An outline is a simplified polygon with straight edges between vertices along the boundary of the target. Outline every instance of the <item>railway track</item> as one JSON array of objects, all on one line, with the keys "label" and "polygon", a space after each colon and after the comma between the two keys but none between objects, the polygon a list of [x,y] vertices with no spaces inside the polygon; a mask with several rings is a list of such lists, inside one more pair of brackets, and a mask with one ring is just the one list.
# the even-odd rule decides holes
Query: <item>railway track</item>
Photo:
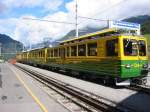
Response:
[{"label": "railway track", "polygon": [[133,85],[135,86],[126,87],[129,89],[140,92],[145,93],[149,95],[150,95],[150,86],[142,85]]},{"label": "railway track", "polygon": [[40,73],[32,70],[30,70],[26,68],[20,67],[22,66],[14,65],[18,68],[35,79],[41,83],[42,83],[48,87],[52,89],[58,93],[66,98],[67,98],[74,103],[79,106],[85,111],[92,112],[134,112],[135,110],[131,108],[128,108],[124,106],[118,104],[112,101],[96,95],[92,93],[86,91],[79,88],[75,87],[63,82],[53,78]]}]

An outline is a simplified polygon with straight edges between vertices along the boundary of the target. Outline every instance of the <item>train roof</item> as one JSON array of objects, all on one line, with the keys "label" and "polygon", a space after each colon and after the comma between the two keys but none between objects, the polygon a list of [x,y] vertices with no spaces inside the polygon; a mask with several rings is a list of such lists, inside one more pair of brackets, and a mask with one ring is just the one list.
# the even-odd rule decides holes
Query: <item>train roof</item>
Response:
[{"label": "train roof", "polygon": [[106,29],[92,33],[91,33],[84,35],[77,37],[79,38],[75,38],[67,40],[66,40],[60,43],[61,44],[67,43],[68,42],[72,42],[72,41],[85,39],[89,37],[96,36],[97,35],[101,35],[109,33],[117,32],[117,29],[115,28],[108,28],[110,29]]}]

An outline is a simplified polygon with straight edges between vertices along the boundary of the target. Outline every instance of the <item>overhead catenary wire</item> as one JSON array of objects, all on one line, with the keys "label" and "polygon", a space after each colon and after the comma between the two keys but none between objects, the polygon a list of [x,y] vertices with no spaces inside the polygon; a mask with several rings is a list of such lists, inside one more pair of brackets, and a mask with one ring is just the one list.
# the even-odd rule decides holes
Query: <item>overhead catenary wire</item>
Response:
[{"label": "overhead catenary wire", "polygon": [[[76,21],[76,23],[61,21],[49,20],[39,19],[29,18],[25,17],[21,19],[30,20],[35,20],[49,22],[59,23],[66,24],[73,24],[78,25],[84,22],[87,22],[85,21],[78,23]],[[96,14],[97,15],[105,13],[105,11],[107,11],[114,7],[119,5],[123,2],[127,1],[128,0],[123,0],[115,4],[110,7],[103,10]],[[76,14],[76,18],[79,18],[77,17],[82,18],[91,20],[104,21],[108,21],[108,19],[100,19],[88,17],[82,16],[77,16]],[[77,6],[78,8],[77,4],[77,0],[76,1],[76,12],[77,10]],[[87,21],[88,21],[89,20],[87,20]]]},{"label": "overhead catenary wire", "polygon": [[[48,22],[57,23],[65,24],[76,25],[76,36],[77,38],[79,34],[78,33],[78,26],[83,23],[87,21],[80,22],[79,24],[78,21],[78,17],[80,18],[87,19],[88,19],[87,22],[89,20],[103,21],[107,21],[109,27],[109,21],[111,20],[107,19],[99,19],[88,17],[78,16],[78,13],[77,15],[78,11],[78,7],[77,0],[76,1],[76,5],[75,3],[76,11],[76,15],[75,19],[76,17],[76,22],[75,23],[71,22],[60,21],[50,20],[39,19],[29,18],[25,17],[27,18],[23,18],[21,19],[31,20],[35,20]],[[116,6],[120,5],[121,3],[126,1],[128,0],[123,0],[115,4],[110,7],[103,10],[96,14],[97,15],[102,14]]]},{"label": "overhead catenary wire", "polygon": [[77,16],[80,18],[93,20],[100,21],[108,21],[105,19],[98,19],[89,17],[81,16]]},{"label": "overhead catenary wire", "polygon": [[47,22],[58,23],[67,24],[71,24],[75,25],[77,23],[74,23],[62,21],[49,20],[40,19],[28,18],[23,18],[21,19],[28,20],[33,20],[38,21],[36,20],[41,21]]}]

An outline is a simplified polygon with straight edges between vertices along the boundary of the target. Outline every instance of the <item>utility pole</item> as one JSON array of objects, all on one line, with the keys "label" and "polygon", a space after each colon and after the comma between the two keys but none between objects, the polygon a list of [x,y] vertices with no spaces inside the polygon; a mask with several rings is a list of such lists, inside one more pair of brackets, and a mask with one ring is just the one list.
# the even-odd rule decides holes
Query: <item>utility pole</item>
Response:
[{"label": "utility pole", "polygon": [[76,25],[75,23],[76,27],[76,37],[77,39],[79,34],[78,31],[78,7],[77,0],[76,1],[76,7],[75,5],[76,9],[76,15],[75,20],[76,18]]},{"label": "utility pole", "polygon": [[110,28],[110,20],[108,18],[107,23],[107,27]]}]

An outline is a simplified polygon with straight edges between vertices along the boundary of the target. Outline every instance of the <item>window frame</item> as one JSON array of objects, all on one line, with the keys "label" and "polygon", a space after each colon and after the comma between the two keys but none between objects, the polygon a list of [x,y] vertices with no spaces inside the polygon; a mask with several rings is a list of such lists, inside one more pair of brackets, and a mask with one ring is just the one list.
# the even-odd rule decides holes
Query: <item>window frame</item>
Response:
[{"label": "window frame", "polygon": [[[106,42],[105,46],[106,52],[105,56],[108,57],[119,57],[119,42],[119,38],[114,38],[112,39],[113,38],[106,40]],[[114,53],[110,54],[110,51],[112,51],[112,49],[110,49],[108,44],[110,44],[112,48],[113,47],[114,47],[113,52]],[[117,50],[118,52],[114,51],[116,50],[116,44],[117,46]],[[113,43],[114,46],[112,46],[113,40],[114,41],[114,45]],[[109,42],[111,43],[108,43]]]},{"label": "window frame", "polygon": [[125,54],[125,49],[124,40],[126,39],[126,40],[130,38],[128,38],[123,38],[122,43],[123,41],[123,55],[127,57],[138,57],[139,56],[139,52],[138,43],[139,40],[131,38],[131,40],[132,40],[136,41],[137,45],[136,46],[137,51],[136,49],[136,55],[129,55]]},{"label": "window frame", "polygon": [[[87,51],[86,52],[88,57],[95,57],[96,56],[97,58],[98,54],[98,42],[96,41],[92,42],[90,42],[86,43],[87,49]],[[89,47],[90,43],[91,45],[94,44],[92,45],[96,44],[96,55],[89,55],[89,50],[90,52]]]},{"label": "window frame", "polygon": [[[147,56],[147,44],[145,40],[138,40],[138,48],[139,55],[140,57],[144,57]],[[144,53],[145,51],[144,55],[140,55],[140,47],[139,49],[140,43],[139,42],[142,41],[143,41],[145,46],[144,45],[145,48],[145,50]],[[143,50],[142,49],[142,51],[143,51]]]},{"label": "window frame", "polygon": [[[86,46],[87,48],[86,43],[82,43],[84,44],[78,44],[78,52],[77,50],[78,54],[78,56],[84,57],[85,55],[86,57],[86,51],[87,53],[86,49],[87,50]],[[82,50],[82,47],[80,46],[84,46],[84,52],[83,50],[84,54],[84,55],[79,54],[82,52],[79,52],[81,48]]]},{"label": "window frame", "polygon": [[[77,44],[75,45],[70,46],[71,50],[70,49],[71,57],[77,57]],[[75,50],[75,55],[72,55],[72,47],[76,47]]]}]

